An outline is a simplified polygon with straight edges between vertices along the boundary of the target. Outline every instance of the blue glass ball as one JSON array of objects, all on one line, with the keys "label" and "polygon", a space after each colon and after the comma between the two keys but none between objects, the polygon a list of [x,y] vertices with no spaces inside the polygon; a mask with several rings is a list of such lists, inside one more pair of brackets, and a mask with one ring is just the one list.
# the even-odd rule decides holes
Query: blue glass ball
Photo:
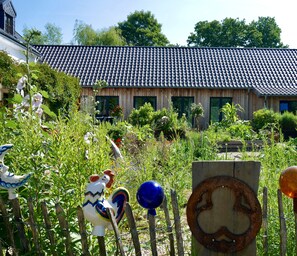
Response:
[{"label": "blue glass ball", "polygon": [[160,206],[163,201],[164,197],[164,193],[163,189],[160,184],[156,182],[151,180],[152,181],[147,181],[142,184],[141,185],[138,190],[136,195],[138,203],[143,207],[147,209],[152,210]]}]

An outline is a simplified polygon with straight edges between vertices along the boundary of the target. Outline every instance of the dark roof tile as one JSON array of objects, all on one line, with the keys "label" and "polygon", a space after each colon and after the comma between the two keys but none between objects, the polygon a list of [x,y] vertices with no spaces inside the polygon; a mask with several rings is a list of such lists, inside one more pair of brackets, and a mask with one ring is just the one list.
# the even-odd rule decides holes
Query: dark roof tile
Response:
[{"label": "dark roof tile", "polygon": [[90,87],[99,79],[106,80],[110,87],[130,87],[145,88],[149,87],[166,88],[170,87],[177,88],[217,88],[227,89],[254,88],[259,95],[297,95],[297,50],[293,49],[234,48],[213,48],[159,47],[122,47],[100,46],[36,46],[43,57],[43,61],[47,63],[54,68],[72,75],[79,76],[82,87]]}]

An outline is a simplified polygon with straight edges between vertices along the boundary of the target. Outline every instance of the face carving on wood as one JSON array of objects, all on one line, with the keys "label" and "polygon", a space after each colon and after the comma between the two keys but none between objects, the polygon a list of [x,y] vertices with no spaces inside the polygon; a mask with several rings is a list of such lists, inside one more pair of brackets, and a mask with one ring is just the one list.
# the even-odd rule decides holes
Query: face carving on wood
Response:
[{"label": "face carving on wood", "polygon": [[261,207],[253,190],[247,185],[238,179],[226,176],[218,176],[204,180],[194,190],[188,202],[187,209],[187,215],[188,223],[193,234],[197,241],[205,247],[211,250],[219,252],[227,253],[240,251],[253,241],[260,229],[262,220]]}]

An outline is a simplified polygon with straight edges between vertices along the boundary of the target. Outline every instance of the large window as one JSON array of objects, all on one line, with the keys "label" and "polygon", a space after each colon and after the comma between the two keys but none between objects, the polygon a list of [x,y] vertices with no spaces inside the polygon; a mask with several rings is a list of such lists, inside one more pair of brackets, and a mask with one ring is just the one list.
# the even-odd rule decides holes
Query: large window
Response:
[{"label": "large window", "polygon": [[137,109],[138,109],[146,103],[150,103],[154,109],[155,110],[156,110],[156,106],[157,98],[156,96],[134,96],[134,108]]},{"label": "large window", "polygon": [[297,101],[288,101],[282,100],[284,101],[280,101],[280,105],[279,108],[281,113],[286,112],[284,111],[292,112],[296,113],[297,111]]},{"label": "large window", "polygon": [[221,108],[227,103],[232,103],[232,98],[228,97],[213,97],[211,98],[210,99],[210,122],[218,122],[222,120],[222,115]]},{"label": "large window", "polygon": [[103,117],[108,117],[110,116],[112,111],[115,107],[119,105],[119,97],[117,96],[96,96],[96,109],[99,113],[96,114],[97,119],[98,118]]},{"label": "large window", "polygon": [[175,97],[175,96],[171,98],[171,99],[173,106],[174,110],[178,112],[179,117],[183,117],[182,116],[184,113],[189,120],[190,120],[191,114],[191,104],[194,103],[194,97]]}]

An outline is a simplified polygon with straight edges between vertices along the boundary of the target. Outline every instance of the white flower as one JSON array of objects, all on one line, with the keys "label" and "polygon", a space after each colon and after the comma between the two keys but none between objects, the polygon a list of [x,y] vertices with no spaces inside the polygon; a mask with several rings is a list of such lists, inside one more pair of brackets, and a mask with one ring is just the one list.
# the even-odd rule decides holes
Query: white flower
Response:
[{"label": "white flower", "polygon": [[18,81],[16,89],[17,93],[21,94],[20,95],[24,97],[24,90],[23,90],[25,87],[27,81],[27,77],[26,76],[22,76],[24,77],[21,77]]},{"label": "white flower", "polygon": [[87,144],[90,144],[94,137],[94,134],[92,132],[88,132],[84,135],[84,139]]},{"label": "white flower", "polygon": [[40,119],[43,113],[43,109],[41,108],[37,108],[36,113],[37,114]]},{"label": "white flower", "polygon": [[36,109],[40,108],[41,104],[42,104],[43,98],[41,94],[39,93],[37,93],[33,95],[32,102],[32,107],[34,108],[38,108]]}]

